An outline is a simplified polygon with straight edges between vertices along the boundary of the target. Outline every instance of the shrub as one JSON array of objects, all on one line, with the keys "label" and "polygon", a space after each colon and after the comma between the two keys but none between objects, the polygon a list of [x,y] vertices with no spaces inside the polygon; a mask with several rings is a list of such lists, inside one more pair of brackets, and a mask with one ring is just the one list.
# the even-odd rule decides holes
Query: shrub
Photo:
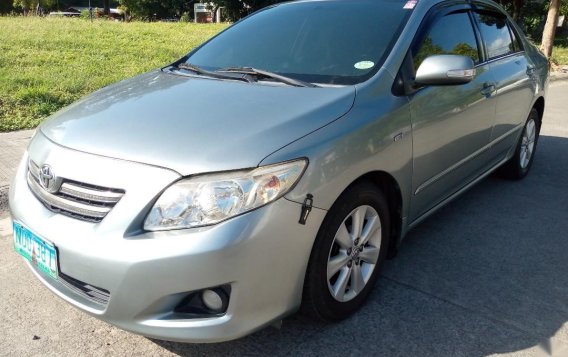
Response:
[{"label": "shrub", "polygon": [[184,12],[180,18],[180,22],[191,22],[192,20],[188,12]]}]

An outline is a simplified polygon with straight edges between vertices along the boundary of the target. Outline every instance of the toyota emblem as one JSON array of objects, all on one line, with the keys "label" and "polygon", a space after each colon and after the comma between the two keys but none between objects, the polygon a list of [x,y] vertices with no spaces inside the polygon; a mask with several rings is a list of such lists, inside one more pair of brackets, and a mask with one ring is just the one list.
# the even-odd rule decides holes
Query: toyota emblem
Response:
[{"label": "toyota emblem", "polygon": [[50,166],[46,164],[44,164],[41,168],[39,174],[39,182],[42,187],[47,191],[51,193],[57,192],[58,188],[56,184],[57,180]]}]

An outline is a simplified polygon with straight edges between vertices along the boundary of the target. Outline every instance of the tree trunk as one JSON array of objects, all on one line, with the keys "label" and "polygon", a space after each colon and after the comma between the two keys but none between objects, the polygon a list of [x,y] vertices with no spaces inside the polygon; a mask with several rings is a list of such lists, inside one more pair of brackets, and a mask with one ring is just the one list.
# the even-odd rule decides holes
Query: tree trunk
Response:
[{"label": "tree trunk", "polygon": [[554,39],[558,21],[559,14],[560,0],[551,0],[545,25],[542,38],[541,50],[545,55],[549,60],[552,53]]},{"label": "tree trunk", "polygon": [[521,0],[514,0],[513,3],[513,18],[517,23],[521,18],[521,14],[523,3],[523,1]]},{"label": "tree trunk", "polygon": [[217,9],[220,7],[217,5],[213,7],[211,11],[212,17],[212,23],[215,23],[216,21]]},{"label": "tree trunk", "polygon": [[105,15],[109,15],[110,13],[110,0],[103,0],[103,8],[104,6],[103,13]]}]

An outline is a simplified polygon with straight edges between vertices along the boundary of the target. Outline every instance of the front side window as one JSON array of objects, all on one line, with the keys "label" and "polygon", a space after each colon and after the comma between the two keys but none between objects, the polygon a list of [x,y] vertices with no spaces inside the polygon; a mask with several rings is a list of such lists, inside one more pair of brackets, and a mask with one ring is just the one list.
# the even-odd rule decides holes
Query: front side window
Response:
[{"label": "front side window", "polygon": [[239,22],[197,50],[187,58],[187,62],[209,70],[215,70],[231,67],[253,67],[310,82],[337,84],[354,84],[366,80],[378,70],[407,21],[412,11],[399,0],[350,0],[352,1],[302,2],[282,4],[261,11]]},{"label": "front side window", "polygon": [[510,29],[509,29],[505,15],[492,12],[476,12],[475,15],[479,24],[480,29],[487,52],[487,56],[489,60],[510,54],[515,52],[515,45],[512,40]]},{"label": "front side window", "polygon": [[431,27],[427,30],[426,34],[418,44],[418,49],[414,51],[414,63],[416,70],[425,58],[433,55],[444,54],[450,54],[461,55],[471,57],[475,64],[479,63],[479,51],[475,35],[470,18],[467,12],[457,12],[448,14],[435,20]]}]

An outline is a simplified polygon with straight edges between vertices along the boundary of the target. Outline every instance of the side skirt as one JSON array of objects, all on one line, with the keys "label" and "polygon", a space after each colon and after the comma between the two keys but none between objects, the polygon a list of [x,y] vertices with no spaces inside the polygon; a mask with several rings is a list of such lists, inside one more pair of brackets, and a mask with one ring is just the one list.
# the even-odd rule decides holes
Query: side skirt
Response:
[{"label": "side skirt", "polygon": [[409,224],[407,229],[404,233],[406,234],[408,231],[416,226],[431,215],[444,206],[455,199],[468,190],[473,186],[484,179],[509,160],[508,155],[491,168],[463,187],[442,201],[437,205]]}]

